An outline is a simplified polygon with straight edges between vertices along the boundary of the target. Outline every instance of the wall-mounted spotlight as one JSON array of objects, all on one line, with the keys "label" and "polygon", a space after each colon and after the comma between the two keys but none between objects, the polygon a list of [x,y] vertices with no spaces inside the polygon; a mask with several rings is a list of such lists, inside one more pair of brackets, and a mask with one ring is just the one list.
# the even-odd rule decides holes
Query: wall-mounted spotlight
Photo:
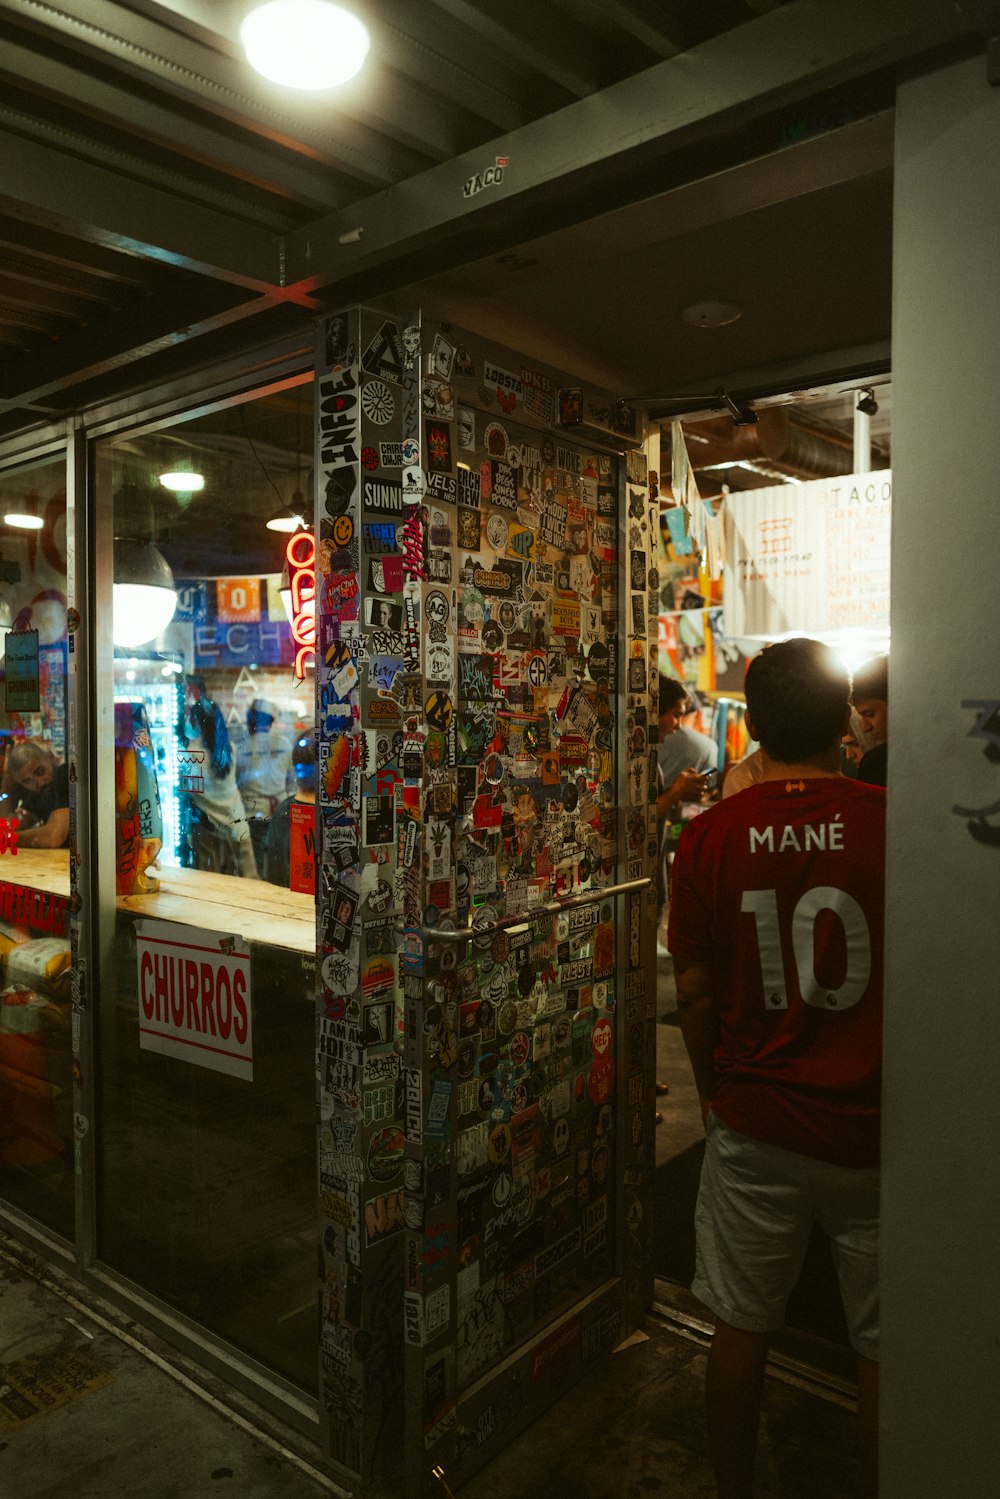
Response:
[{"label": "wall-mounted spotlight", "polygon": [[857,402],[856,409],[860,412],[870,417],[874,416],[878,410],[878,404],[874,396],[873,390],[870,388],[860,394]]}]

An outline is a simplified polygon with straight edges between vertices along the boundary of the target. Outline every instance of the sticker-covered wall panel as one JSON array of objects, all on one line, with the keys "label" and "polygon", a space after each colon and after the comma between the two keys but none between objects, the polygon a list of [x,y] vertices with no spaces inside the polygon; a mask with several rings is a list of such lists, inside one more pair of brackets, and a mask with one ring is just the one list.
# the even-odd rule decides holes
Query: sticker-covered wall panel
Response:
[{"label": "sticker-covered wall panel", "polygon": [[[327,319],[321,329],[317,391],[317,693],[321,870],[317,898],[323,1417],[331,1456],[362,1483],[385,1474],[406,1447],[415,1492],[437,1460],[452,1474],[505,1442],[569,1374],[616,1342],[622,1323],[622,1212],[636,1248],[645,1240],[639,1202],[649,1138],[628,1121],[635,1079],[645,1068],[646,1031],[624,1028],[624,1005],[644,1019],[651,992],[635,978],[627,925],[634,908],[613,891],[649,868],[649,713],[647,571],[624,567],[625,503],[633,503],[606,406],[509,353],[407,318],[357,308]],[[494,1399],[489,1377],[510,1371],[515,1399]],[[627,695],[630,729],[626,744],[620,708]]]}]

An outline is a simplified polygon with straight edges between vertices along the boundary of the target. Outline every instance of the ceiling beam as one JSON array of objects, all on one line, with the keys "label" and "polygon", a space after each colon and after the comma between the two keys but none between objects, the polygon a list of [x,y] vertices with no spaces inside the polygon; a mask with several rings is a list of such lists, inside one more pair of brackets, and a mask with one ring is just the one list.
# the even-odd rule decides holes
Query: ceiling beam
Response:
[{"label": "ceiling beam", "polygon": [[432,0],[435,6],[502,49],[502,54],[513,58],[520,64],[547,79],[573,98],[581,98],[600,89],[601,81],[594,55],[581,41],[578,30],[530,0],[507,0],[500,6],[489,0]]},{"label": "ceiling beam", "polygon": [[589,8],[600,13],[622,31],[628,34],[654,54],[662,58],[669,58],[684,50],[683,27],[676,13],[677,5],[661,0],[584,0]]},{"label": "ceiling beam", "polygon": [[[218,34],[214,48],[113,0],[59,0],[59,5],[39,7],[35,0],[0,0],[0,16],[6,11],[43,37],[56,32],[67,46],[174,95],[184,103],[259,134],[289,150],[314,157],[374,188],[387,185],[451,153],[451,121],[434,101],[427,101],[417,117],[414,112],[422,96],[376,75],[366,68],[363,79],[338,90],[335,105],[326,95],[319,110],[313,97],[298,97],[256,75],[239,53],[238,45],[226,34]],[[403,143],[410,137],[421,142],[408,149]],[[398,125],[398,144],[392,139]]]},{"label": "ceiling beam", "polygon": [[[129,181],[126,186],[117,173],[12,133],[0,130],[0,211],[97,245],[193,271],[258,292],[275,293],[281,290],[279,243],[274,234],[141,182]],[[292,300],[300,300],[301,293],[281,293]]]},{"label": "ceiling beam", "polygon": [[183,287],[124,309],[105,325],[80,328],[60,339],[53,349],[38,349],[15,360],[5,371],[0,364],[0,412],[48,402],[54,410],[60,404],[52,399],[107,374],[122,370],[157,355],[252,318],[279,305],[282,299],[273,295],[250,298],[221,306],[219,285],[186,283]]},{"label": "ceiling beam", "polygon": [[113,125],[127,119],[131,135],[218,173],[233,177],[281,199],[291,199],[316,211],[329,211],[341,201],[330,190],[330,173],[310,158],[276,150],[259,142],[260,138],[215,130],[204,113],[166,106],[149,90],[138,104],[135,88],[127,88],[107,77],[97,78],[92,71],[73,66],[50,52],[39,51],[6,39],[0,49],[3,74],[13,87],[30,85],[31,89],[58,105],[72,99],[74,107],[96,122]]},{"label": "ceiling beam", "polygon": [[[611,200],[624,172],[653,172],[672,152],[733,134],[780,109],[959,40],[977,39],[991,12],[990,0],[883,0],[875,10],[867,0],[799,0],[651,68],[412,179],[292,232],[286,239],[287,278],[312,290],[362,284],[368,273],[406,262],[408,279],[413,279],[414,259],[434,257],[440,271],[469,260],[471,242],[479,253],[486,233],[501,250],[527,239],[547,217],[567,224],[592,218],[603,190]],[[481,174],[499,158],[507,159],[501,182],[482,187]]]}]

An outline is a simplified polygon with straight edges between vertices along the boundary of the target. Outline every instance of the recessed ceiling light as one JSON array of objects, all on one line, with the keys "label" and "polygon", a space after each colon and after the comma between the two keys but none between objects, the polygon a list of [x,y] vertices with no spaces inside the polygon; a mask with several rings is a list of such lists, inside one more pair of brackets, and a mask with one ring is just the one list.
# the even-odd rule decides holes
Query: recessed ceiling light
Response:
[{"label": "recessed ceiling light", "polygon": [[41,529],[44,525],[44,518],[26,513],[12,512],[4,515],[4,523],[10,526],[26,529]]},{"label": "recessed ceiling light", "polygon": [[689,305],[681,313],[682,319],[691,326],[705,328],[715,328],[734,322],[744,315],[740,306],[726,302],[709,300]]},{"label": "recessed ceiling light", "polygon": [[272,82],[303,90],[329,89],[347,81],[360,71],[369,50],[370,40],[366,28],[353,14],[328,0],[270,0],[249,13],[240,27],[240,36],[247,59],[256,72]]}]

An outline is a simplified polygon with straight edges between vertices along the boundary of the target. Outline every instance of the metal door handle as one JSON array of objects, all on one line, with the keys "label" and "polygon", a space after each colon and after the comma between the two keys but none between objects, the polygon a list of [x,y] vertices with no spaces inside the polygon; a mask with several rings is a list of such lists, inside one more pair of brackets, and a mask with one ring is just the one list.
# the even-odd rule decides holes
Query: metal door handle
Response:
[{"label": "metal door handle", "polygon": [[566,910],[578,909],[605,899],[649,887],[652,883],[650,876],[611,886],[582,892],[578,895],[551,902],[479,927],[467,926],[456,931],[424,926],[420,930],[425,939],[433,942],[454,943],[469,941],[545,915],[556,915]]}]

